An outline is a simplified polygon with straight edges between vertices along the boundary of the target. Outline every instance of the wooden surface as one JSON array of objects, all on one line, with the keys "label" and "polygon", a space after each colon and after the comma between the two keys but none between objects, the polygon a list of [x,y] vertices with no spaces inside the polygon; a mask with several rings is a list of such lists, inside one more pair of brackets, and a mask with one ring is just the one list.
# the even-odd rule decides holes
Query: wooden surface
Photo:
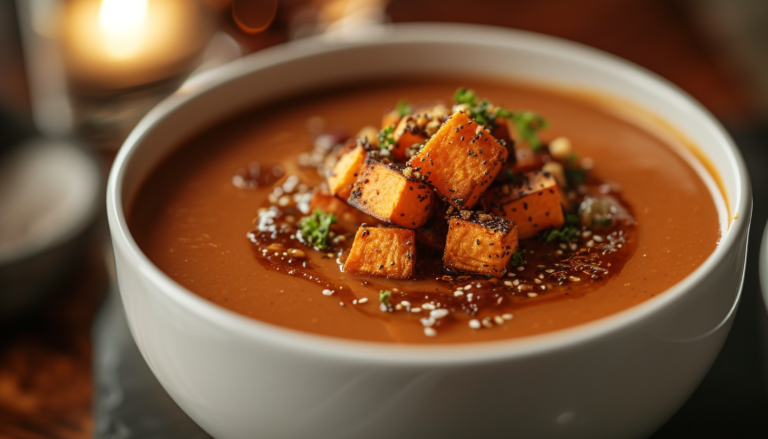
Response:
[{"label": "wooden surface", "polygon": [[[535,1],[449,0],[394,0],[388,9],[393,21],[443,21],[480,23],[531,30],[577,41],[602,49],[635,62],[669,79],[697,98],[727,124],[735,126],[750,122],[752,112],[737,81],[728,74],[698,35],[698,31],[678,3],[661,0],[539,0]],[[93,386],[91,379],[91,324],[106,289],[106,281],[100,246],[107,234],[102,229],[100,237],[90,244],[88,255],[52,295],[49,302],[16,325],[0,327],[0,438],[86,438],[92,436],[93,428],[91,409]]]}]

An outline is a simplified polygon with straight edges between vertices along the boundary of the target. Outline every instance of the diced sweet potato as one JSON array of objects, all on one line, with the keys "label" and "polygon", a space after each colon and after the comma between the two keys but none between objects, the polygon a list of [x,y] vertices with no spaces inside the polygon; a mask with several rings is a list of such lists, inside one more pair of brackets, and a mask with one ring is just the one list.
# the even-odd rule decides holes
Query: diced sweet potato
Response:
[{"label": "diced sweet potato", "polygon": [[392,152],[394,158],[401,161],[406,161],[408,157],[406,151],[416,144],[425,144],[427,137],[422,128],[419,126],[415,117],[411,116],[405,116],[400,121],[394,130],[393,137],[395,141]]},{"label": "diced sweet potato", "polygon": [[421,245],[442,251],[445,247],[446,238],[448,230],[448,223],[446,211],[448,205],[436,198],[433,218],[428,221],[425,225],[415,230],[417,243]]},{"label": "diced sweet potato", "polygon": [[547,154],[543,151],[535,152],[528,145],[519,145],[515,147],[515,162],[511,170],[515,173],[519,173],[530,172],[541,169],[544,164],[544,156]]},{"label": "diced sweet potato", "polygon": [[353,186],[365,161],[366,151],[362,146],[358,145],[348,151],[342,154],[328,176],[327,180],[330,192],[341,199],[346,200],[348,199]]},{"label": "diced sweet potato", "polygon": [[518,249],[518,230],[515,222],[506,220],[480,212],[472,212],[464,210],[448,218],[449,227],[443,260],[445,266],[455,270],[492,276],[501,277],[506,273],[506,269],[511,257]]},{"label": "diced sweet potato", "polygon": [[357,231],[353,245],[344,265],[344,272],[371,275],[399,279],[406,279],[413,276],[416,256],[414,231],[409,229],[361,227]]},{"label": "diced sweet potato", "polygon": [[415,229],[424,225],[432,213],[433,201],[433,193],[426,184],[409,180],[403,175],[402,171],[391,165],[367,159],[355,184],[348,200],[350,205],[376,218],[407,228]]},{"label": "diced sweet potato", "polygon": [[337,218],[338,224],[351,231],[355,230],[363,223],[374,226],[381,222],[373,217],[364,213],[329,193],[328,191],[321,190],[314,193],[308,209],[312,213],[315,209],[319,209],[326,213],[333,213]]},{"label": "diced sweet potato", "polygon": [[561,204],[562,196],[556,181],[552,175],[546,172],[537,171],[530,173],[523,174],[524,178],[513,183],[501,185],[486,193],[484,197],[484,207],[489,211],[500,217],[515,221],[519,230],[519,235],[521,239],[529,238],[541,231],[551,227],[560,228],[565,221]]},{"label": "diced sweet potato", "polygon": [[496,141],[492,136],[482,129],[463,112],[456,112],[440,128],[419,153],[410,160],[410,165],[413,170],[419,172],[432,187],[451,204],[458,208],[472,208],[479,200],[480,196],[494,179],[507,158],[507,149]]}]

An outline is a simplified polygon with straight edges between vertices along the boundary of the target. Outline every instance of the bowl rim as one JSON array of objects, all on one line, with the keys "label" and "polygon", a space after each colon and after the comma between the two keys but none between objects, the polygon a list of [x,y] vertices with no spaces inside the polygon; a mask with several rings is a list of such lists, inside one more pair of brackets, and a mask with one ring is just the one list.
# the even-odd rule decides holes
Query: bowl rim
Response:
[{"label": "bowl rim", "polygon": [[[196,76],[150,111],[133,130],[120,149],[110,172],[107,188],[107,210],[111,236],[117,253],[118,246],[127,251],[140,272],[151,280],[165,296],[198,317],[257,343],[269,344],[322,357],[397,365],[454,365],[505,360],[543,354],[584,344],[616,333],[651,317],[686,295],[731,252],[736,252],[741,238],[749,228],[752,202],[750,181],[742,156],[727,132],[708,110],[681,89],[650,71],[602,51],[573,42],[531,32],[478,25],[431,23],[389,24],[366,37],[343,41],[321,36],[279,45],[242,58]],[[126,168],[146,134],[162,122],[165,117],[197,96],[209,92],[235,78],[272,66],[309,56],[318,56],[366,46],[403,44],[404,43],[471,43],[492,46],[533,48],[559,57],[568,62],[593,63],[616,74],[629,75],[633,81],[669,95],[707,125],[708,131],[726,151],[729,162],[716,167],[720,169],[731,167],[737,171],[734,199],[728,199],[729,213],[734,219],[712,254],[695,270],[679,282],[655,297],[609,316],[561,330],[507,340],[435,345],[423,344],[401,344],[353,340],[304,332],[261,321],[238,314],[206,300],[177,283],[155,266],[139,248],[129,231],[123,209],[122,188]],[[728,317],[734,312],[740,296],[740,288]]]}]

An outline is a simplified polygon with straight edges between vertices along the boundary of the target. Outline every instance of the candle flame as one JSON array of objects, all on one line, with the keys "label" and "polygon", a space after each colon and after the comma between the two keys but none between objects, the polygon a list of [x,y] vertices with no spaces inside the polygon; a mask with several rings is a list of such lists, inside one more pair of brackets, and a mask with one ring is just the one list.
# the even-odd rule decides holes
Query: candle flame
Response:
[{"label": "candle flame", "polygon": [[148,0],[102,0],[99,12],[99,28],[103,38],[102,42],[108,53],[116,58],[127,58],[139,51],[143,43],[145,33],[144,30],[147,19]]}]

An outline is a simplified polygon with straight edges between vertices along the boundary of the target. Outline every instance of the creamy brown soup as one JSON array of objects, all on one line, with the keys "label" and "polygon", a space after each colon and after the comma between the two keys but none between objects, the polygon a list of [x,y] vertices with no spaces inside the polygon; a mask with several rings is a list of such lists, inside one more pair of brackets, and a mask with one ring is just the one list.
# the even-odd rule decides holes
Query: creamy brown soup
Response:
[{"label": "creamy brown soup", "polygon": [[[354,86],[276,103],[232,119],[202,133],[173,152],[153,171],[135,198],[129,212],[129,226],[142,251],[166,274],[194,293],[218,305],[254,319],[302,331],[359,340],[408,343],[451,343],[506,339],[567,328],[613,314],[660,294],[689,274],[712,253],[720,236],[721,226],[715,199],[702,178],[669,142],[681,142],[649,131],[621,117],[602,101],[585,96],[506,82],[447,80],[415,80]],[[314,166],[304,166],[317,140],[317,132],[354,134],[364,125],[378,125],[383,113],[403,98],[411,102],[449,100],[458,86],[472,87],[479,95],[512,108],[533,110],[546,117],[552,126],[540,133],[545,142],[566,135],[581,158],[590,162],[589,182],[592,191],[602,191],[620,200],[634,219],[634,224],[587,231],[569,243],[544,241],[539,237],[519,241],[526,264],[498,278],[449,272],[442,268],[437,250],[418,245],[416,275],[411,279],[391,279],[341,272],[349,246],[340,244],[338,250],[319,251],[285,241],[287,247],[300,250],[301,258],[266,249],[271,243],[253,229],[267,206],[282,206],[281,221],[296,221],[301,214],[292,207],[322,181]],[[591,263],[599,265],[596,271],[561,275],[550,269],[582,249],[586,253],[611,243],[614,252],[600,252]],[[356,225],[334,225],[335,234],[353,238]],[[387,306],[380,306],[381,290],[392,291]],[[451,312],[425,322],[436,308]],[[435,330],[425,336],[425,324]]]}]

